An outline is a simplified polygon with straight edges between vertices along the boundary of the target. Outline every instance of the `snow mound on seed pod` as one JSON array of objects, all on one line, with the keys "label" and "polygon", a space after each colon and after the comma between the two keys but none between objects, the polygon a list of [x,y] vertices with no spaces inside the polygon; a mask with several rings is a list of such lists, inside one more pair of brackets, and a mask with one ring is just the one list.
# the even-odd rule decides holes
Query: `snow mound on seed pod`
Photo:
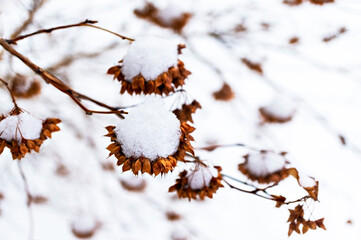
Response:
[{"label": "snow mound on seed pod", "polygon": [[272,174],[281,170],[285,167],[286,163],[286,161],[284,157],[276,153],[271,152],[267,152],[265,153],[252,153],[248,155],[247,162],[245,166],[249,171],[252,174],[258,177],[263,177]]},{"label": "snow mound on seed pod", "polygon": [[175,19],[182,17],[182,16],[184,13],[184,11],[178,6],[173,3],[171,3],[166,6],[166,7],[162,9],[158,12],[158,16],[162,21],[166,22],[170,22],[174,20]]},{"label": "snow mound on seed pod", "polygon": [[181,135],[180,126],[180,122],[173,113],[166,108],[163,100],[157,99],[147,99],[147,101],[131,110],[121,122],[116,129],[117,139],[121,145],[123,152],[128,158],[133,157],[137,158],[142,156],[154,161],[159,157],[167,157],[175,153],[179,145],[179,139]]},{"label": "snow mound on seed pod", "polygon": [[298,172],[299,178],[298,180],[300,185],[305,188],[308,188],[316,186],[317,184],[314,178],[311,177],[302,173]]},{"label": "snow mound on seed pod", "polygon": [[265,106],[264,109],[267,113],[278,118],[285,119],[286,119],[293,116],[296,111],[296,107],[294,102],[283,96],[276,96],[269,105]]},{"label": "snow mound on seed pod", "polygon": [[1,138],[9,142],[16,140],[20,143],[22,138],[31,140],[39,138],[43,125],[42,126],[43,121],[37,118],[26,112],[23,112],[18,115],[10,115],[3,119],[0,123],[0,138]]},{"label": "snow mound on seed pod", "polygon": [[143,37],[139,38],[131,44],[123,60],[122,72],[125,77],[126,81],[131,81],[134,77],[140,74],[144,77],[146,81],[154,80],[162,73],[167,72],[169,68],[176,65],[178,60],[178,52],[177,45],[166,39],[159,38],[155,37]]},{"label": "snow mound on seed pod", "polygon": [[188,181],[188,183],[191,189],[195,190],[199,190],[209,186],[212,178],[218,176],[218,172],[217,169],[212,166],[207,167],[202,165],[198,165],[195,169],[191,170],[187,175]]}]

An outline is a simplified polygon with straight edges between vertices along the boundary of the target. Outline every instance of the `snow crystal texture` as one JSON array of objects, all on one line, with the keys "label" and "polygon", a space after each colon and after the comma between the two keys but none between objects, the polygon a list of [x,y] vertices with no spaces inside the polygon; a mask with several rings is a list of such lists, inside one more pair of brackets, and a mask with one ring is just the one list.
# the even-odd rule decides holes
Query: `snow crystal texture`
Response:
[{"label": "snow crystal texture", "polygon": [[193,170],[189,172],[187,176],[189,185],[191,189],[195,190],[199,190],[204,188],[205,187],[209,187],[211,180],[213,177],[217,177],[218,173],[217,169],[212,166],[208,167],[203,166],[199,165],[198,167]]},{"label": "snow crystal texture", "polygon": [[169,68],[176,65],[178,60],[178,54],[177,45],[168,40],[160,38],[154,37],[143,37],[139,38],[131,44],[123,60],[122,72],[125,77],[126,81],[131,81],[134,77],[140,74],[144,77],[146,81],[154,80],[162,73],[167,72]]},{"label": "snow crystal texture", "polygon": [[10,115],[3,119],[0,123],[0,138],[4,139],[9,142],[15,140],[21,142],[22,138],[31,140],[39,138],[42,129],[42,125],[43,121],[40,119],[36,118],[30,114],[25,112],[23,112],[18,115]]},{"label": "snow crystal texture", "polygon": [[160,157],[167,157],[175,153],[179,145],[179,139],[181,135],[180,126],[180,122],[173,113],[166,109],[163,101],[159,99],[148,99],[146,102],[132,109],[122,121],[116,129],[117,138],[122,147],[122,149],[127,158],[132,157],[138,158],[142,156],[154,160]]},{"label": "snow crystal texture", "polygon": [[248,155],[248,160],[246,166],[249,171],[254,175],[258,177],[263,177],[276,172],[282,170],[286,163],[285,159],[284,157],[280,155],[275,153],[268,152],[266,153],[253,153]]}]

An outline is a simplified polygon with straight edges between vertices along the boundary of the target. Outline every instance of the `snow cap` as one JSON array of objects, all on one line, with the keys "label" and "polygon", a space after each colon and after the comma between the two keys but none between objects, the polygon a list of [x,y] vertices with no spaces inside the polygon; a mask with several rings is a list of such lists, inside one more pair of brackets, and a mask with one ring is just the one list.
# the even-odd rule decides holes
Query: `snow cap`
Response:
[{"label": "snow cap", "polygon": [[126,80],[130,82],[135,77],[140,74],[144,77],[146,81],[154,80],[162,73],[167,72],[170,67],[176,66],[178,59],[178,49],[177,45],[166,39],[155,37],[140,37],[135,41],[131,44],[123,60],[122,72],[124,75]]},{"label": "snow cap", "polygon": [[166,158],[170,155],[174,154],[177,150],[179,145],[181,133],[179,121],[173,113],[167,109],[162,99],[154,98],[148,98],[144,103],[132,109],[116,128],[117,140],[121,145],[123,152],[127,158],[133,157],[138,158],[142,156],[152,160],[162,157]]},{"label": "snow cap", "polygon": [[32,140],[39,138],[40,136],[43,125],[43,121],[35,117],[30,114],[25,112],[21,112],[20,114],[16,115],[9,115],[0,122],[0,138],[10,142],[14,140],[21,142],[22,138]]}]

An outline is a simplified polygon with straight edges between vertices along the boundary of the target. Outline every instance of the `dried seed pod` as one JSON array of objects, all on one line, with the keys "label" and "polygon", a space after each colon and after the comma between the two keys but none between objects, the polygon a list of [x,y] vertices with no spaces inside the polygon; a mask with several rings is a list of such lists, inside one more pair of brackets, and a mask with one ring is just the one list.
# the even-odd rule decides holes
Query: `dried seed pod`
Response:
[{"label": "dried seed pod", "polygon": [[254,62],[246,58],[242,58],[241,60],[243,64],[245,64],[249,69],[258,73],[261,75],[263,75],[263,69],[261,64],[256,62]]},{"label": "dried seed pod", "polygon": [[173,211],[167,211],[166,214],[166,218],[170,221],[177,221],[181,219],[182,217],[181,215]]},{"label": "dried seed pod", "polygon": [[289,39],[288,43],[291,45],[295,45],[299,43],[300,41],[301,40],[297,37],[293,37]]},{"label": "dried seed pod", "polygon": [[145,189],[147,185],[146,181],[144,179],[133,176],[132,178],[126,179],[120,179],[120,183],[123,188],[129,191],[134,192],[143,192]]},{"label": "dried seed pod", "polygon": [[41,90],[41,83],[36,78],[28,77],[21,75],[17,74],[11,81],[11,85],[10,88],[14,96],[20,98],[31,98],[35,96],[40,94]]},{"label": "dried seed pod", "polygon": [[300,5],[302,2],[302,0],[284,0],[283,3],[287,5],[294,6]]},{"label": "dried seed pod", "polygon": [[185,27],[192,15],[189,13],[178,10],[176,6],[169,5],[164,9],[158,9],[154,4],[150,3],[146,3],[146,4],[142,9],[138,9],[134,10],[134,14],[138,17],[149,21],[161,27],[165,28],[169,28],[178,33],[180,33],[184,27]]},{"label": "dried seed pod", "polygon": [[201,109],[202,108],[199,102],[195,100],[193,100],[192,103],[188,104],[183,104],[181,108],[182,109],[175,109],[173,112],[181,122],[185,122],[189,121],[189,122],[193,123],[192,114],[194,114],[195,113],[197,109]]},{"label": "dried seed pod", "polygon": [[309,0],[310,2],[310,3],[318,5],[321,5],[329,3],[333,3],[336,1],[332,0]]},{"label": "dried seed pod", "polygon": [[14,108],[9,114],[9,115],[0,119],[0,154],[2,153],[5,147],[7,147],[10,149],[13,159],[21,159],[28,153],[32,151],[39,152],[40,148],[42,144],[46,139],[51,138],[52,133],[60,130],[60,128],[56,125],[62,121],[55,118],[50,118],[43,121],[43,120],[38,119],[18,108]]},{"label": "dried seed pod", "polygon": [[185,84],[185,79],[192,73],[184,68],[184,63],[177,58],[184,45],[178,45],[178,47],[167,40],[153,37],[141,38],[132,43],[127,53],[122,61],[120,61],[120,65],[114,66],[109,69],[107,73],[114,76],[114,78],[121,82],[121,94],[127,92],[130,94],[150,94],[154,93],[160,95],[167,95],[175,91],[175,89]]},{"label": "dried seed pod", "polygon": [[296,108],[294,103],[288,99],[282,96],[276,96],[269,105],[259,108],[259,112],[261,116],[263,123],[285,123],[290,121],[293,117],[296,112]]},{"label": "dried seed pod", "polygon": [[288,162],[287,161],[284,156],[280,155],[276,153],[263,151],[245,155],[244,157],[245,161],[244,163],[238,165],[238,169],[251,180],[256,181],[260,183],[275,183],[279,182],[290,175],[286,166]]},{"label": "dried seed pod", "polygon": [[204,164],[197,164],[194,169],[189,171],[185,170],[180,173],[175,185],[174,185],[169,188],[169,192],[177,192],[179,198],[198,199],[203,200],[207,197],[212,198],[214,193],[221,187],[223,187],[221,182],[222,178],[221,171],[221,167],[217,166],[207,166]]},{"label": "dried seed pod", "polygon": [[233,99],[234,97],[234,93],[232,89],[229,84],[225,83],[224,83],[221,88],[221,89],[213,93],[213,97],[217,100],[222,101],[229,101]]},{"label": "dried seed pod", "polygon": [[81,216],[73,222],[71,227],[72,231],[73,234],[78,238],[82,239],[91,238],[101,226],[101,223],[98,221],[90,217]]},{"label": "dried seed pod", "polygon": [[112,126],[105,127],[109,131],[106,136],[111,138],[112,143],[107,148],[110,152],[109,156],[114,155],[118,160],[116,165],[122,166],[123,171],[127,171],[131,170],[136,176],[140,173],[148,173],[152,175],[164,174],[172,171],[177,164],[177,161],[183,161],[187,152],[194,155],[193,148],[190,143],[194,138],[190,135],[195,129],[185,122],[180,123],[174,114],[166,109],[162,102],[155,102],[151,101],[143,104],[131,110],[118,127]]}]

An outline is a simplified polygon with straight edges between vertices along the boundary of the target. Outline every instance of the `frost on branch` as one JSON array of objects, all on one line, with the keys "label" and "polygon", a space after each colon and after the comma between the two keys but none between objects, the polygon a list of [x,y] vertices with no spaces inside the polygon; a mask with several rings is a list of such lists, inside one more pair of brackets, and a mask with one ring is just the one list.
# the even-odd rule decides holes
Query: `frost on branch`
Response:
[{"label": "frost on branch", "polygon": [[44,121],[39,119],[24,111],[18,108],[14,108],[9,114],[8,116],[4,117],[5,116],[0,117],[0,154],[2,153],[5,147],[7,147],[10,149],[13,159],[21,159],[28,153],[32,151],[39,152],[40,147],[44,140],[51,137],[51,133],[58,131],[61,129],[56,125],[61,122],[59,119],[51,118]]},{"label": "frost on branch", "polygon": [[178,6],[174,6],[170,3],[165,9],[159,9],[151,3],[147,3],[142,9],[138,9],[134,10],[134,14],[138,17],[149,21],[161,27],[165,28],[169,28],[173,30],[178,33],[180,33],[191,17],[191,14],[187,12],[183,12]]},{"label": "frost on branch", "polygon": [[207,197],[212,198],[214,193],[219,189],[217,188],[224,187],[221,183],[222,178],[221,171],[221,167],[217,166],[208,166],[203,163],[196,163],[195,167],[189,171],[185,170],[180,173],[175,185],[174,185],[169,188],[170,193],[176,191],[179,198],[198,199],[204,200],[206,196]]},{"label": "frost on branch", "polygon": [[287,161],[284,156],[277,153],[266,151],[262,151],[249,154],[244,156],[245,162],[239,165],[239,170],[249,178],[254,181],[261,183],[277,183],[290,175],[287,168],[286,169]]},{"label": "frost on branch", "polygon": [[195,130],[185,122],[181,123],[171,111],[167,110],[164,104],[161,100],[149,100],[131,110],[124,120],[121,120],[117,127],[113,126],[107,126],[108,133],[106,136],[110,137],[112,142],[107,148],[110,152],[109,156],[114,155],[118,160],[117,165],[123,165],[123,171],[131,170],[137,175],[139,171],[157,175],[160,173],[166,173],[174,168],[179,160],[183,162],[186,152],[193,154],[193,149],[190,143],[193,139],[189,134]]},{"label": "frost on branch", "polygon": [[184,45],[177,45],[168,40],[155,37],[144,37],[138,39],[131,44],[123,60],[121,60],[119,65],[112,67],[108,70],[108,74],[114,75],[122,84],[121,90],[121,94],[127,91],[130,94],[141,94],[139,93],[149,94],[153,93],[161,95],[163,94],[167,95],[180,86],[184,85],[186,77],[191,73],[184,68],[184,63],[177,59],[181,49],[185,47]]},{"label": "frost on branch", "polygon": [[290,121],[293,117],[296,111],[296,108],[294,103],[285,97],[281,96],[276,96],[269,105],[259,108],[259,112],[262,118],[263,122],[270,123],[284,123]]}]

